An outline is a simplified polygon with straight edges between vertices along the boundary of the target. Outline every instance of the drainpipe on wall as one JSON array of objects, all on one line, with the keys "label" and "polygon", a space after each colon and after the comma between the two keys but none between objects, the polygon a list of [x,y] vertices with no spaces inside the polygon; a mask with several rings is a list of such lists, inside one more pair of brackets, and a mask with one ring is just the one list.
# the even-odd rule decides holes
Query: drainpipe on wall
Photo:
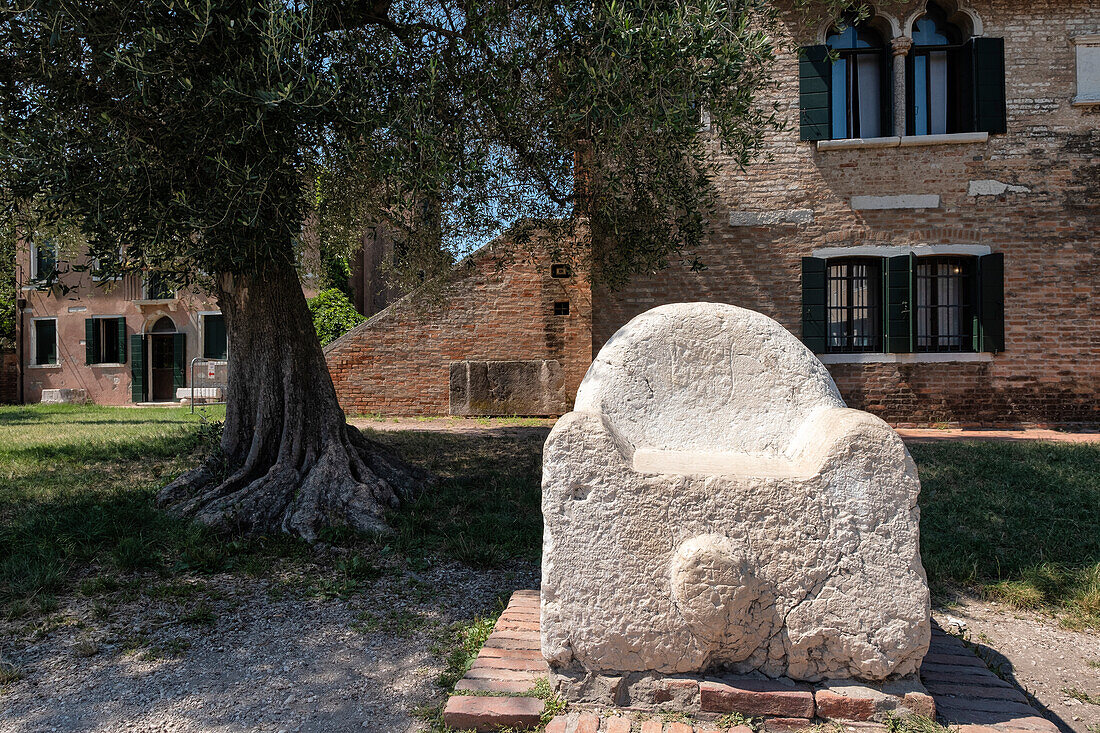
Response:
[{"label": "drainpipe on wall", "polygon": [[20,405],[25,404],[24,374],[25,370],[24,361],[24,312],[26,305],[26,300],[22,295],[22,268],[17,266],[14,300],[16,306],[17,314],[15,325],[15,335],[17,370],[17,400]]}]

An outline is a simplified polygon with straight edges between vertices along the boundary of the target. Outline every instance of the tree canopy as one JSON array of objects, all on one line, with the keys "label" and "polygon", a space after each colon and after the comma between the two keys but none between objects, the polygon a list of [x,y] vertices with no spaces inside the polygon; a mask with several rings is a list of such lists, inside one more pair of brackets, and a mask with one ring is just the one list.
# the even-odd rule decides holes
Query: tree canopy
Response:
[{"label": "tree canopy", "polygon": [[[147,2],[22,2],[0,3],[0,105],[6,190],[20,200],[42,195],[58,214],[77,211],[93,255],[110,270],[154,269],[193,279],[200,272],[255,273],[273,258],[291,259],[306,218],[317,214],[320,236],[347,244],[366,222],[384,222],[407,239],[396,269],[422,274],[449,266],[454,252],[497,233],[522,216],[543,220],[584,211],[594,235],[630,244],[599,250],[601,277],[615,284],[636,271],[656,269],[701,240],[710,203],[709,176],[699,118],[705,113],[726,153],[747,164],[774,114],[754,100],[770,79],[774,9],[762,0],[655,1],[329,2],[166,0]],[[575,158],[584,165],[584,186],[574,188]]]}]

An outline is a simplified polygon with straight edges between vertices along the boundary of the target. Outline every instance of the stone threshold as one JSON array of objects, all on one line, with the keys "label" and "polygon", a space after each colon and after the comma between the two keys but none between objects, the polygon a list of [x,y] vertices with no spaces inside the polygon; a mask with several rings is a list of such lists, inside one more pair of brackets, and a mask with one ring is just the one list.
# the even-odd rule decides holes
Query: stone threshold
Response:
[{"label": "stone threshold", "polygon": [[[826,721],[848,733],[886,733],[887,727],[881,722],[884,696],[872,687],[849,683],[814,685],[745,678],[700,679],[670,676],[670,700],[696,694],[702,710],[690,723],[671,712],[622,708],[572,706],[547,724],[544,733],[752,733],[746,725],[718,728],[722,714],[737,713],[763,721],[763,733],[789,733],[805,730]],[[541,655],[539,628],[539,591],[527,590],[515,592],[467,675],[458,682],[444,709],[444,723],[452,730],[495,731],[505,728],[532,730],[540,726],[545,702],[534,694],[537,681],[549,678],[550,670]],[[928,694],[910,692],[904,707],[936,715],[938,720],[961,733],[1058,733],[1057,725],[1039,715],[1019,689],[998,677],[966,646],[934,625],[931,645],[919,675]],[[886,699],[887,708],[899,701]]]}]

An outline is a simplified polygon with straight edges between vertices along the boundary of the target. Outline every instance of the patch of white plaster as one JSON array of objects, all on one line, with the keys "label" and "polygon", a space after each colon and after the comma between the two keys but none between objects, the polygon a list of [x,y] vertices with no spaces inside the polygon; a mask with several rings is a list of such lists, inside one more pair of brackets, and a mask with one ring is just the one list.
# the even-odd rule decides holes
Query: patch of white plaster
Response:
[{"label": "patch of white plaster", "polygon": [[1007,184],[996,180],[986,179],[981,180],[973,180],[969,182],[968,191],[968,195],[973,197],[982,196],[995,196],[1007,193],[1031,193],[1031,188],[1020,185]]}]

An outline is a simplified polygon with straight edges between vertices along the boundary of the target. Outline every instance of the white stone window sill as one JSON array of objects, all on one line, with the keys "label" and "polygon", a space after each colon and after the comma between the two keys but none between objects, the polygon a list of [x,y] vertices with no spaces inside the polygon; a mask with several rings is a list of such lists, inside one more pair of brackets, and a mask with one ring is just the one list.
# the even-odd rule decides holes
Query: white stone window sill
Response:
[{"label": "white stone window sill", "polygon": [[61,369],[63,365],[59,364],[28,364],[26,368],[33,369]]},{"label": "white stone window sill", "polygon": [[980,353],[845,353],[823,354],[816,355],[823,364],[857,364],[890,363],[912,364],[921,363],[958,363],[991,362],[993,358],[992,354],[987,352]]},{"label": "white stone window sill", "polygon": [[97,367],[106,368],[118,368],[125,367],[127,363],[123,363],[98,363],[88,364],[87,366],[95,368]]},{"label": "white stone window sill", "polygon": [[1072,106],[1077,107],[1089,107],[1100,106],[1100,98],[1077,98],[1072,101]]},{"label": "white stone window sill", "polygon": [[990,133],[984,132],[910,136],[898,136],[833,140],[822,140],[817,142],[817,149],[823,152],[840,150],[909,147],[960,144],[973,144],[987,142]]}]

